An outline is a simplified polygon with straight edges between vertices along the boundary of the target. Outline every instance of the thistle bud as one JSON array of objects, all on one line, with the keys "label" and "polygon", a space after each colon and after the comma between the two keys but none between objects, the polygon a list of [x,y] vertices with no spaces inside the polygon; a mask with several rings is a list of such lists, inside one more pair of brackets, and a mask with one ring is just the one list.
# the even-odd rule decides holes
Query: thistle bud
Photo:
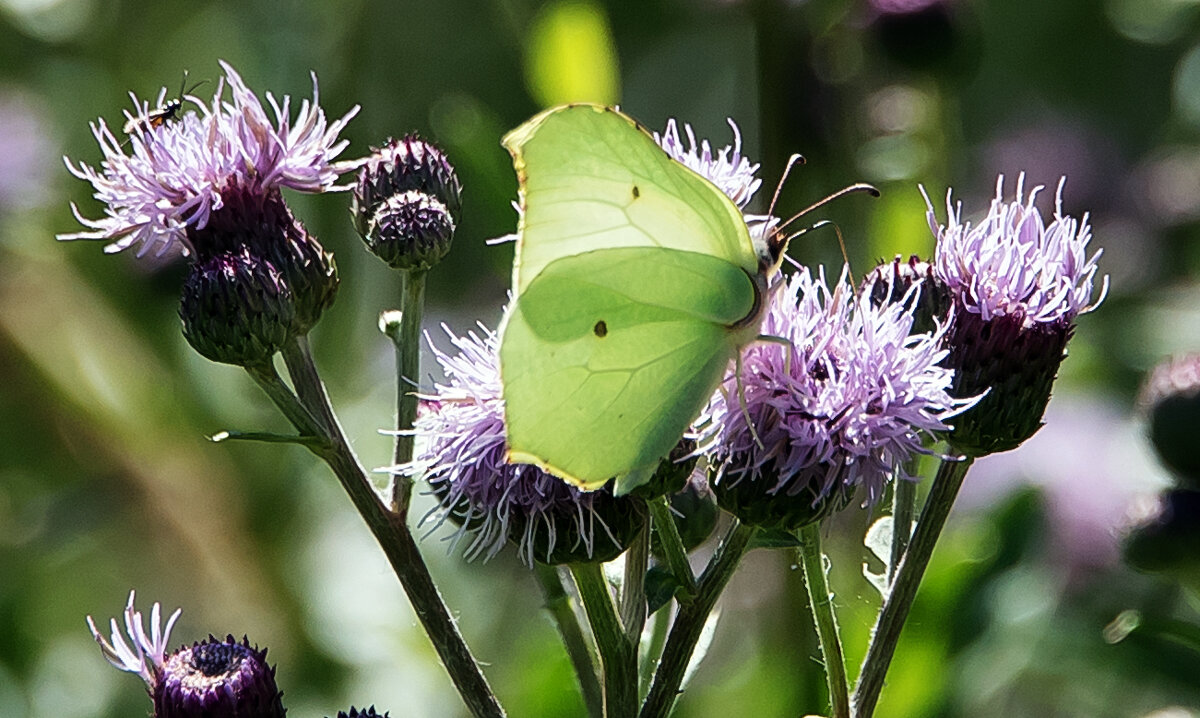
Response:
[{"label": "thistle bud", "polygon": [[1196,443],[1196,437],[1200,435],[1200,354],[1192,354],[1166,362],[1154,369],[1144,386],[1140,402],[1147,414],[1149,437],[1162,462],[1173,471],[1180,485],[1187,488],[1200,490],[1200,448]]},{"label": "thistle bud", "polygon": [[173,627],[182,610],[175,610],[162,626],[160,604],[153,604],[147,628],[142,614],[134,608],[135,595],[131,590],[124,614],[124,636],[115,619],[110,621],[111,637],[105,639],[89,615],[88,625],[105,658],[117,669],[139,675],[145,683],[154,705],[153,718],[284,718],[282,695],[275,682],[275,668],[266,663],[266,649],[251,647],[246,637],[239,643],[230,634],[223,642],[210,635],[208,640],[194,643],[168,655],[165,650]]},{"label": "thistle bud", "polygon": [[189,233],[196,248],[196,264],[203,264],[216,254],[243,253],[271,266],[290,295],[293,307],[291,331],[296,337],[307,334],[335,299],[338,286],[338,278],[333,258],[293,215],[278,190],[264,196],[251,189],[232,185],[224,190],[224,205],[212,214],[203,229],[194,229]]},{"label": "thistle bud", "polygon": [[377,713],[373,705],[368,708],[359,710],[352,706],[348,711],[339,711],[336,718],[389,718],[389,714],[385,712],[382,714]]},{"label": "thistle bud", "polygon": [[946,320],[950,306],[950,297],[944,284],[935,277],[932,264],[912,254],[906,261],[898,254],[892,261],[879,263],[863,280],[860,286],[860,292],[869,297],[872,304],[878,306],[888,303],[901,303],[916,284],[920,286],[914,302],[912,333],[928,333],[935,330],[937,323]]},{"label": "thistle bud", "polygon": [[1194,578],[1200,571],[1200,491],[1185,489],[1174,489],[1165,492],[1160,496],[1157,511],[1131,531],[1124,541],[1124,557],[1129,564],[1142,571],[1175,573]]},{"label": "thistle bud", "polygon": [[400,270],[426,270],[439,262],[449,250],[455,227],[454,221],[445,205],[435,198],[415,189],[395,195],[378,205],[370,220],[364,239],[371,251],[391,267]]},{"label": "thistle bud", "polygon": [[429,269],[448,252],[461,209],[461,186],[453,167],[439,148],[412,134],[398,141],[390,140],[383,147],[375,148],[364,166],[360,168],[354,189],[351,212],[356,229],[372,251],[394,268],[405,270]]},{"label": "thistle bud", "polygon": [[240,644],[230,635],[223,641],[212,637],[183,648],[166,658],[161,677],[152,693],[155,718],[239,718],[243,716],[258,718],[283,718],[286,712],[281,702],[282,694],[275,683],[275,668],[266,663],[266,649],[252,648],[245,636]]},{"label": "thistle bud", "polygon": [[268,261],[256,257],[244,248],[239,251],[216,255],[194,263],[183,287],[179,312],[185,338],[200,354],[213,361],[243,366],[265,365],[292,335],[296,326],[296,313],[292,293],[277,270]]}]

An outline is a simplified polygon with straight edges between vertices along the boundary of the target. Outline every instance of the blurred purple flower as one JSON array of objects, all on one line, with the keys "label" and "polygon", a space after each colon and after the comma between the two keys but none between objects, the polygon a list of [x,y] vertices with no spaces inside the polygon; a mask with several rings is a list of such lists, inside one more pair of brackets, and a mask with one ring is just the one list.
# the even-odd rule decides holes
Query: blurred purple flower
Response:
[{"label": "blurred purple flower", "polygon": [[[156,247],[160,255],[178,246],[187,255],[195,252],[188,229],[205,229],[213,213],[223,208],[226,193],[236,191],[263,198],[285,187],[305,192],[332,190],[339,175],[356,168],[359,162],[333,162],[349,143],[337,137],[348,121],[357,113],[357,105],[333,124],[326,121],[313,74],[313,101],[303,100],[294,123],[290,117],[290,98],[285,96],[280,105],[270,93],[266,94],[275,122],[230,64],[220,63],[225,72],[209,106],[190,96],[184,99],[195,108],[174,119],[151,126],[151,105],[132,96],[138,112],[126,115],[136,129],[125,139],[119,139],[101,118],[91,129],[105,155],[99,169],[64,158],[72,174],[93,184],[96,198],[106,205],[105,217],[94,220],[83,217],[73,203],[72,212],[89,231],[59,235],[59,240],[86,239],[112,240],[104,249],[111,254],[139,244],[139,256]],[[227,85],[232,99],[222,100]],[[159,103],[165,98],[165,89],[160,92]]]},{"label": "blurred purple flower", "polygon": [[450,520],[460,526],[451,539],[454,545],[474,533],[464,552],[468,559],[493,557],[509,538],[517,544],[520,560],[531,565],[534,560],[557,564],[566,554],[575,560],[606,560],[622,549],[627,540],[623,517],[631,511],[628,499],[615,499],[608,488],[587,493],[528,464],[508,464],[496,334],[481,325],[482,337],[473,332],[461,337],[443,327],[458,353],[451,356],[429,343],[446,376],[446,383],[436,385],[434,395],[426,397],[414,429],[419,438],[415,462],[394,470],[425,478],[441,503],[424,518],[436,527]]},{"label": "blurred purple flower", "polygon": [[[743,352],[740,379],[731,372],[697,423],[709,436],[705,445],[721,472],[716,484],[755,482],[765,502],[777,497],[805,495],[814,505],[832,495],[847,497],[860,486],[865,488],[865,504],[876,503],[892,476],[911,481],[902,464],[914,454],[925,453],[923,438],[948,428],[945,421],[970,403],[950,398],[951,372],[940,365],[947,352],[939,347],[946,328],[912,336],[913,308],[919,283],[899,301],[874,307],[868,295],[855,295],[844,274],[831,292],[822,275],[815,279],[803,268],[773,290],[761,333],[787,340],[792,346],[758,343]],[[759,442],[746,426],[747,414],[753,422]],[[744,392],[746,407],[742,408],[738,390]]]},{"label": "blurred purple flower", "polygon": [[22,91],[14,89],[0,89],[0,212],[38,207],[49,195],[49,166],[45,157],[55,154],[55,143],[50,131],[50,119],[39,103]]}]

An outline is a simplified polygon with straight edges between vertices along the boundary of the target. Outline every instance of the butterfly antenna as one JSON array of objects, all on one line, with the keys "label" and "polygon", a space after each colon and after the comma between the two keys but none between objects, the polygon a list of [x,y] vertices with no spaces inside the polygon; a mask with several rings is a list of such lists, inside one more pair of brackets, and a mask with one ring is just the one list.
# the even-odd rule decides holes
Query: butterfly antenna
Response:
[{"label": "butterfly antenna", "polygon": [[880,196],[879,192],[874,186],[864,183],[856,183],[831,194],[807,207],[775,227],[769,242],[769,252],[776,262],[780,261],[786,251],[789,242],[792,237],[784,235],[783,230],[795,221],[816,209],[836,199],[853,193],[864,192],[876,197]]},{"label": "butterfly antenna", "polygon": [[742,367],[741,351],[738,351],[735,361],[735,374],[739,404],[743,417],[745,420],[750,433],[755,443],[761,451],[765,451],[765,447],[758,434],[749,413],[748,406],[745,394],[744,385],[741,379]]},{"label": "butterfly antenna", "polygon": [[797,164],[805,164],[806,160],[803,156],[797,153],[793,153],[789,158],[784,170],[779,181],[776,186],[773,196],[767,211],[768,216],[772,216],[776,205],[782,189],[793,167]]}]

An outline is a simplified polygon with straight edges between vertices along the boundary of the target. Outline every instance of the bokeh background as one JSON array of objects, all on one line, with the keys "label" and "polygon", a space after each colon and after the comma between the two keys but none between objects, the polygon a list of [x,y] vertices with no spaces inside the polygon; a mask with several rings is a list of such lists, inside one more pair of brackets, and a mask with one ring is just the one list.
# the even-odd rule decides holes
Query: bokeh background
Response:
[{"label": "bokeh background", "polygon": [[[1200,344],[1200,3],[1195,0],[439,0],[435,2],[0,0],[0,716],[81,718],[145,716],[149,706],[138,678],[109,669],[87,632],[84,615],[118,616],[132,587],[142,606],[184,607],[175,642],[231,633],[269,647],[291,715],[301,718],[372,703],[398,717],[465,715],[379,551],[328,471],[299,447],[210,443],[205,437],[225,428],[285,430],[284,422],[241,371],[201,360],[182,340],[176,310],[184,268],[180,259],[103,255],[99,243],[56,243],[54,234],[78,230],[67,203],[99,215],[88,186],[67,174],[60,157],[100,160],[87,124],[98,116],[119,127],[130,97],[176,92],[185,69],[208,97],[225,58],[257,92],[309,96],[311,69],[320,76],[322,105],[332,117],[362,105],[346,133],[352,158],[388,137],[416,131],[442,144],[461,172],[465,207],[453,252],[429,277],[431,337],[443,321],[459,332],[498,320],[509,278],[512,245],[486,246],[484,240],[514,231],[516,182],[499,137],[542,107],[579,98],[619,104],[652,128],[676,116],[722,147],[732,116],[769,189],[791,151],[808,156],[782,192],[781,210],[795,210],[854,180],[876,183],[883,198],[851,197],[820,211],[842,228],[857,274],[881,257],[932,249],[918,183],[939,203],[949,185],[974,217],[985,209],[999,172],[1051,186],[1067,174],[1064,210],[1090,216],[1113,288],[1102,309],[1081,319],[1042,432],[1020,450],[980,461],[970,475],[898,652],[880,716],[1200,716],[1200,654],[1159,631],[1105,631],[1117,617],[1140,616],[1142,626],[1194,626],[1197,605],[1170,579],[1136,573],[1120,560],[1120,532],[1169,480],[1146,445],[1136,397],[1144,372],[1161,358]],[[800,575],[788,554],[759,550],[750,556],[728,590],[710,655],[679,702],[678,716],[797,716],[821,711],[825,701]],[[508,551],[487,564],[462,562],[435,531],[423,541],[432,569],[511,716],[579,716],[583,705],[530,573]],[[393,373],[390,345],[375,329],[378,313],[399,303],[397,278],[362,248],[347,219],[348,196],[294,197],[294,210],[336,256],[343,281],[339,299],[313,334],[316,357],[359,454],[371,467],[388,463]],[[879,599],[861,575],[866,512],[850,511],[826,530],[850,660],[859,659]],[[835,237],[826,231],[810,233],[792,247],[801,263],[840,265]]]}]

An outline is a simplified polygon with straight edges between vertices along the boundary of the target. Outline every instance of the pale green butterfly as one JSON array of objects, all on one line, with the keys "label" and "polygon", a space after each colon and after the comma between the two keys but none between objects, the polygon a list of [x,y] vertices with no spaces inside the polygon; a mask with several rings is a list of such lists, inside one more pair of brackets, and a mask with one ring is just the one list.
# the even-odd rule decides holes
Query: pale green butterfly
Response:
[{"label": "pale green butterfly", "polygon": [[501,328],[500,368],[510,462],[533,464],[588,490],[617,478],[616,491],[623,494],[648,480],[707,402],[740,349],[757,338],[766,297],[767,279],[777,269],[785,243],[778,235],[756,248],[740,210],[719,188],[672,158],[635,121],[613,108],[574,104],[544,111],[507,135],[502,142],[513,157],[520,184],[521,215],[514,264],[513,298]]}]

